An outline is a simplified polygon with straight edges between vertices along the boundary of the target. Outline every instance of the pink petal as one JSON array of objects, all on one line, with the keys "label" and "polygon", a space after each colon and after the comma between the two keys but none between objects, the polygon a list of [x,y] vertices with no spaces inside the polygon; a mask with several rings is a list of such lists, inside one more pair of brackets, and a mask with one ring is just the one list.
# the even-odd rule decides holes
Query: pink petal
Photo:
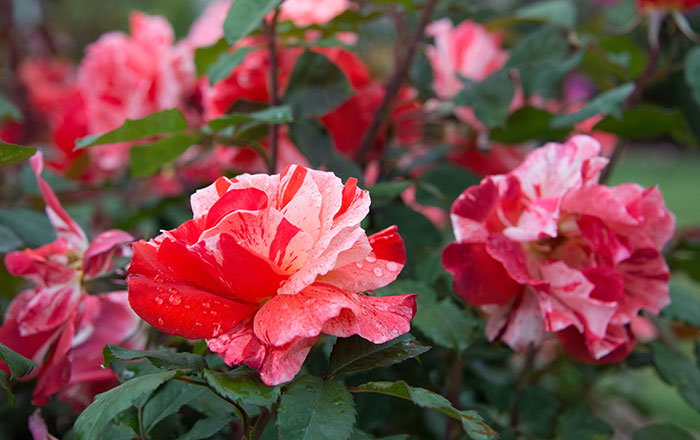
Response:
[{"label": "pink petal", "polygon": [[83,297],[84,292],[77,279],[70,283],[35,289],[34,294],[17,315],[20,334],[25,336],[53,329],[66,323],[77,309]]},{"label": "pink petal", "polygon": [[615,326],[611,326],[611,330],[615,328],[614,332],[609,337],[609,346],[596,357],[590,352],[585,340],[584,336],[573,327],[569,327],[557,333],[557,335],[567,354],[582,362],[589,364],[615,363],[625,359],[634,347],[635,343],[634,337],[630,330],[624,327]]},{"label": "pink petal", "polygon": [[347,292],[330,285],[318,283],[310,286],[295,295],[278,295],[265,304],[256,315],[254,323],[255,333],[266,345],[283,346],[299,338],[315,338],[322,332],[328,334],[344,337],[356,334],[375,343],[382,343],[392,339],[410,330],[410,321],[415,313],[415,295],[406,295],[387,297],[369,297]]},{"label": "pink petal", "polygon": [[122,245],[133,240],[132,235],[120,230],[109,230],[98,235],[90,244],[83,258],[83,271],[87,277],[91,278],[103,275],[111,269],[113,264],[112,259],[123,251]]},{"label": "pink petal", "polygon": [[586,240],[591,249],[592,253],[597,260],[609,265],[615,265],[631,256],[629,247],[621,242],[617,234],[606,224],[600,219],[582,214],[577,221],[577,225],[582,235]]},{"label": "pink petal", "polygon": [[663,256],[657,251],[653,249],[642,249],[634,252],[629,258],[618,265],[618,269],[624,278],[625,294],[618,304],[619,309],[613,322],[620,324],[628,324],[633,320],[640,310],[645,310],[657,315],[670,301],[668,282],[670,278],[670,272]]},{"label": "pink petal", "polygon": [[516,351],[524,351],[533,346],[537,346],[545,339],[546,333],[543,325],[543,321],[537,297],[531,288],[525,288],[522,293],[516,297],[512,303],[505,306],[489,305],[482,307],[489,315],[485,330],[488,338],[492,341],[496,339],[502,340]]},{"label": "pink petal", "polygon": [[[19,354],[32,360],[40,366],[43,364],[44,356],[50,345],[59,335],[58,329],[45,331],[40,333],[36,333],[26,336],[22,336],[19,331],[19,323],[14,319],[10,319],[6,318],[0,330],[0,342]],[[0,361],[0,368],[9,374],[10,370],[3,361]],[[30,376],[35,376],[37,372],[36,368]]]},{"label": "pink petal", "polygon": [[23,251],[14,251],[7,254],[5,258],[5,264],[8,271],[13,275],[23,277],[39,286],[48,286],[67,283],[76,276],[76,268],[67,265],[67,260],[76,256],[65,238],[58,239],[37,249],[27,249]]},{"label": "pink petal", "polygon": [[42,416],[40,407],[34,411],[28,420],[29,429],[32,435],[33,440],[55,440],[55,437],[49,434],[49,432],[45,422]]},{"label": "pink petal", "polygon": [[455,201],[450,211],[455,235],[457,241],[463,243],[472,243],[485,241],[489,232],[487,226],[486,221],[498,206],[499,199],[500,199],[497,186],[491,179],[488,178],[483,180],[479,186],[473,186],[466,189]]},{"label": "pink petal", "polygon": [[550,237],[556,237],[558,232],[558,223],[560,215],[560,199],[556,198],[539,198],[527,206],[518,219],[517,225],[505,228],[503,234],[511,240],[522,242],[535,241],[539,239]]},{"label": "pink petal", "polygon": [[637,218],[630,214],[623,200],[618,197],[614,188],[610,188],[603,185],[587,185],[569,194],[564,198],[562,209],[569,212],[574,212],[580,214],[593,216],[599,218],[607,223],[611,222],[631,226],[638,226],[639,222]]},{"label": "pink petal", "polygon": [[70,364],[66,355],[70,349],[75,332],[75,321],[76,313],[75,312],[66,323],[58,340],[52,347],[47,360],[40,370],[39,374],[39,378],[33,393],[33,405],[42,406],[48,403],[52,395],[60,390],[70,380]]}]

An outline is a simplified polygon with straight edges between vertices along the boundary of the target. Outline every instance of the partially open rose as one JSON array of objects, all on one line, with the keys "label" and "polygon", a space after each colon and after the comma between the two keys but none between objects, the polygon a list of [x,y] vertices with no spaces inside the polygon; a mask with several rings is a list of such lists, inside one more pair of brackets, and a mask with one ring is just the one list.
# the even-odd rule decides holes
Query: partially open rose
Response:
[{"label": "partially open rose", "polygon": [[384,297],[363,296],[363,292],[385,286],[396,278],[406,261],[402,240],[393,227],[367,237],[359,222],[369,213],[369,192],[357,188],[355,178],[344,184],[334,174],[292,165],[279,175],[240,175],[233,179],[221,177],[212,185],[196,192],[191,199],[194,219],[149,241],[133,243],[134,256],[128,272],[129,300],[134,310],[157,329],[189,338],[206,338],[210,348],[221,355],[228,364],[246,364],[260,371],[261,378],[268,384],[278,384],[292,379],[299,370],[308,352],[321,333],[344,337],[356,334],[375,343],[383,343],[408,331],[415,311],[415,295]]}]

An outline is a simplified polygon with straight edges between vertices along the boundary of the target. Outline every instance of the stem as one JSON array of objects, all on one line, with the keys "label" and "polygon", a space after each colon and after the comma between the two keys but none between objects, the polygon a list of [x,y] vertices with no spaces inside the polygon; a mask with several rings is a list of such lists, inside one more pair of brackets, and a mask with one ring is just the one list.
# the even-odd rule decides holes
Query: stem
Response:
[{"label": "stem", "polygon": [[137,408],[137,417],[139,433],[139,439],[142,440],[146,440],[146,436],[144,432],[143,424],[142,419],[142,407]]},{"label": "stem", "polygon": [[417,27],[402,58],[401,62],[396,65],[385,87],[385,94],[379,106],[376,111],[370,124],[363,136],[356,154],[355,159],[361,166],[365,164],[365,157],[369,151],[388,112],[390,104],[398,92],[411,66],[418,44],[431,17],[433,10],[437,3],[437,0],[429,0],[424,7]]},{"label": "stem", "polygon": [[[461,355],[457,354],[450,368],[448,375],[448,382],[447,397],[453,407],[459,409],[459,396],[462,384],[462,378],[463,360]],[[460,423],[455,419],[448,417],[445,434],[445,439],[449,440],[458,438],[461,430]]]},{"label": "stem", "polygon": [[519,428],[518,430],[519,420],[518,407],[519,395],[522,388],[531,372],[534,365],[534,361],[539,348],[535,346],[532,345],[527,349],[525,361],[523,368],[516,379],[514,387],[515,387],[515,394],[511,408],[510,426],[514,431],[515,438],[518,438],[519,434]]},{"label": "stem", "polygon": [[[272,18],[269,23],[263,20],[263,28],[270,59],[269,80],[269,103],[272,107],[279,105],[278,86],[278,61],[276,43],[276,26],[280,8],[276,8]],[[268,163],[268,169],[270,174],[276,173],[279,142],[279,125],[270,123],[268,128],[270,140],[270,159]]]},{"label": "stem", "polygon": [[263,407],[252,429],[252,433],[251,440],[258,440],[262,435],[268,423],[276,412],[277,408],[279,404],[279,397],[278,400],[274,403],[270,409]]}]

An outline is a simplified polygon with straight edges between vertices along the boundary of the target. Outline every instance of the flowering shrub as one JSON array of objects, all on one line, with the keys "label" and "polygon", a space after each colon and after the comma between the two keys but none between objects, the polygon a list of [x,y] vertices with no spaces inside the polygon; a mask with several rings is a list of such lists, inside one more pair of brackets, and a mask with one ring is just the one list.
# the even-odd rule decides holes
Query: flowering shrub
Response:
[{"label": "flowering shrub", "polygon": [[697,137],[700,96],[697,1],[595,0],[519,0],[487,2],[436,0],[212,0],[208,2],[145,2],[139,12],[124,4],[37,1],[4,3],[0,26],[0,306],[4,306],[0,335],[0,439],[368,439],[379,438],[462,439],[688,439],[699,433],[700,261]]}]

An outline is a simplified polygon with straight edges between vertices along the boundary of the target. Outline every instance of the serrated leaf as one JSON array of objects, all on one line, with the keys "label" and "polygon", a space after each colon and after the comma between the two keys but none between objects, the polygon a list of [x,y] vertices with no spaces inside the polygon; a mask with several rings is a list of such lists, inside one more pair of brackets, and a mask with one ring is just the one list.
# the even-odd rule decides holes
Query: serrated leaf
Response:
[{"label": "serrated leaf", "polygon": [[36,148],[22,146],[4,142],[0,140],[0,167],[22,161],[28,159],[34,155],[36,151]]},{"label": "serrated leaf", "polygon": [[508,117],[510,105],[515,94],[515,89],[508,73],[506,70],[501,70],[489,76],[482,81],[477,83],[465,78],[462,78],[464,85],[462,90],[455,96],[454,101],[455,105],[471,107],[479,121],[488,127],[491,128],[503,125]]},{"label": "serrated leaf", "polygon": [[133,120],[128,118],[120,127],[106,133],[87,136],[76,141],[76,150],[98,145],[132,141],[138,140],[160,135],[185,130],[187,127],[187,123],[179,109],[170,109],[151,114],[141,119]]},{"label": "serrated leaf", "polygon": [[147,359],[155,366],[159,368],[172,370],[175,369],[188,369],[196,372],[206,367],[204,357],[190,353],[178,353],[167,349],[142,351],[140,350],[132,350],[113,345],[106,345],[103,350],[104,362],[105,367],[110,365],[115,359],[124,360]]},{"label": "serrated leaf", "polygon": [[591,100],[582,108],[576,112],[564,115],[560,115],[552,119],[550,126],[554,128],[566,127],[585,120],[591,117],[601,114],[611,115],[621,119],[622,115],[622,105],[625,99],[634,91],[635,85],[632,83],[627,83],[607,91],[597,96]]},{"label": "serrated leaf", "polygon": [[213,86],[216,83],[228,77],[234,69],[244,61],[247,55],[256,50],[254,47],[242,47],[231,53],[227,52],[220,54],[216,61],[210,65],[207,70],[207,74],[209,78],[209,84]]},{"label": "serrated leaf", "polygon": [[443,299],[439,301],[427,298],[421,299],[422,293],[418,297],[419,302],[416,315],[412,323],[434,343],[457,352],[462,352],[468,348],[478,336],[478,320],[470,316],[458,305],[451,299]]},{"label": "serrated leaf", "polygon": [[205,392],[208,392],[207,388],[202,386],[180,381],[169,381],[159,388],[147,402],[143,407],[142,418],[143,427],[149,432],[155,425],[168,416],[178,411],[182,407],[198,397]]},{"label": "serrated leaf", "polygon": [[370,392],[383,394],[411,401],[415,404],[423,408],[433,409],[442,413],[461,422],[463,428],[469,437],[475,440],[485,440],[497,438],[497,433],[485,423],[479,414],[475,411],[466,410],[462,411],[455,409],[446,398],[438,394],[423,388],[409,386],[405,381],[398,381],[394,382],[371,382],[355,387],[349,389],[354,392]]},{"label": "serrated leaf", "polygon": [[225,19],[223,29],[226,40],[231,46],[260,26],[265,16],[276,7],[280,4],[282,0],[236,0],[231,6]]},{"label": "serrated leaf", "polygon": [[412,185],[413,181],[392,181],[390,182],[380,182],[369,188],[370,194],[371,199],[385,198],[393,198],[398,196],[405,191],[408,187]]},{"label": "serrated leaf", "polygon": [[354,402],[352,396],[344,386],[334,381],[325,381],[315,376],[304,376],[291,384],[281,397],[277,421],[279,436],[280,440],[345,440],[351,435],[355,417]]},{"label": "serrated leaf", "polygon": [[197,440],[210,438],[234,420],[234,416],[224,417],[215,416],[217,417],[210,417],[198,420],[190,430],[185,434],[178,438],[178,440]]},{"label": "serrated leaf", "polygon": [[214,389],[220,395],[228,400],[239,402],[243,402],[260,406],[269,406],[277,400],[280,391],[278,387],[271,387],[266,385],[259,379],[258,375],[244,368],[240,368],[226,373],[221,373],[207,369],[203,371],[204,378]]},{"label": "serrated leaf", "polygon": [[669,384],[675,387],[681,396],[693,407],[700,412],[700,370],[697,364],[688,359],[682,354],[659,342],[654,342],[652,345],[653,360],[657,371],[662,379]]},{"label": "serrated leaf", "polygon": [[693,440],[696,438],[687,431],[671,423],[662,423],[653,425],[642,428],[634,432],[633,436],[633,440]]},{"label": "serrated leaf", "polygon": [[687,52],[685,63],[685,69],[684,73],[686,82],[692,91],[692,95],[696,103],[700,106],[700,46],[696,46]]},{"label": "serrated leaf", "polygon": [[340,68],[330,61],[326,56],[315,52],[306,51],[300,55],[295,64],[284,95],[281,102],[291,106],[294,116],[300,119],[316,116],[323,116],[340,105],[353,95],[353,91],[345,75]]},{"label": "serrated leaf", "polygon": [[196,68],[198,77],[203,76],[211,65],[217,61],[220,55],[228,51],[229,45],[224,38],[209,46],[197,48],[194,54],[194,61]]},{"label": "serrated leaf", "polygon": [[177,158],[186,151],[189,147],[198,142],[199,138],[182,134],[176,134],[170,137],[164,138],[150,144],[135,146],[130,149],[130,159],[131,173],[132,177],[145,177],[150,176],[157,172],[161,167]]},{"label": "serrated leaf", "polygon": [[556,429],[557,438],[563,440],[604,440],[610,438],[613,433],[612,428],[603,421],[592,415],[585,407],[579,406],[566,411],[558,417]]},{"label": "serrated leaf", "polygon": [[91,440],[100,438],[100,434],[110,421],[115,418],[118,414],[132,406],[136,400],[151,393],[163,383],[181,373],[176,370],[172,370],[134,378],[106,392],[96,396],[92,404],[80,414],[73,428],[77,439]]},{"label": "serrated leaf", "polygon": [[609,115],[595,125],[594,130],[606,131],[628,139],[652,139],[666,135],[670,135],[680,142],[688,144],[694,144],[695,140],[693,136],[683,113],[678,109],[670,110],[647,104],[643,104],[625,111],[619,119]]},{"label": "serrated leaf", "polygon": [[394,340],[381,344],[375,344],[358,336],[352,336],[348,338],[339,338],[334,346],[330,356],[328,376],[334,376],[350,372],[365,370],[396,364],[417,356],[429,350],[431,347],[422,345],[409,333]]},{"label": "serrated leaf", "polygon": [[37,365],[32,361],[17,353],[8,347],[1,343],[0,344],[0,361],[3,361],[9,368],[11,373],[10,378],[20,378],[30,373]]},{"label": "serrated leaf", "polygon": [[700,327],[700,299],[684,288],[676,283],[669,283],[670,290],[671,304],[664,308],[661,313],[662,315],[672,319],[676,319],[696,327]]},{"label": "serrated leaf", "polygon": [[494,141],[507,144],[520,144],[526,141],[534,139],[541,139],[552,140],[560,138],[564,136],[569,132],[569,128],[559,129],[551,129],[550,122],[554,115],[543,109],[532,107],[522,107],[510,115],[504,127],[500,127],[496,128],[490,132],[489,138]]}]

